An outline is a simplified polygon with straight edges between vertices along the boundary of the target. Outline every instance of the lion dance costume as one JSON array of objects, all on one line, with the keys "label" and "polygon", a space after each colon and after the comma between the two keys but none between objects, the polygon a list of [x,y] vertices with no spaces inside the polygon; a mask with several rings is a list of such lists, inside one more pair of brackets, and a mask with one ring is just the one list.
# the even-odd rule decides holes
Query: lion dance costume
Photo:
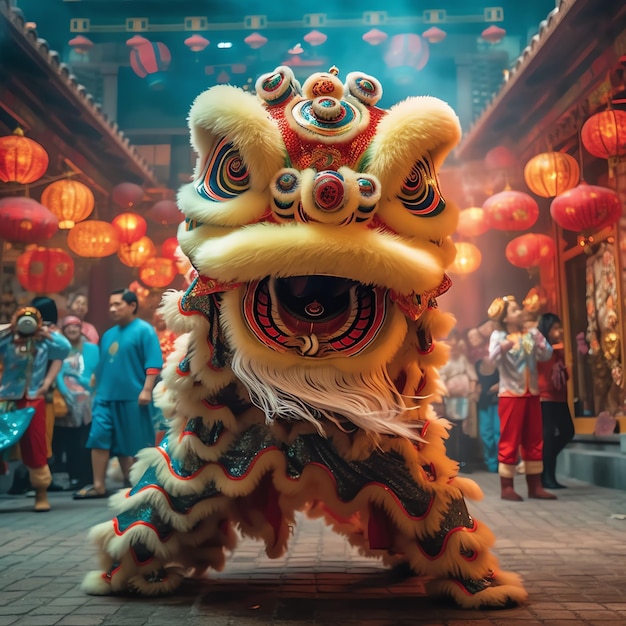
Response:
[{"label": "lion dance costume", "polygon": [[267,557],[277,558],[285,551],[297,510],[323,519],[363,552],[391,564],[405,564],[428,581],[427,590],[469,607],[506,605],[527,597],[517,575],[500,571],[489,549],[495,539],[487,527],[468,514],[464,498],[482,495],[473,481],[457,477],[458,465],[444,454],[448,423],[437,418],[428,401],[442,392],[436,369],[446,361],[446,347],[433,339],[448,334],[454,319],[438,310],[436,298],[450,287],[444,270],[453,260],[457,209],[446,205],[438,187],[437,169],[460,137],[459,122],[449,106],[432,97],[412,97],[388,110],[375,107],[383,91],[377,79],[359,72],[349,73],[343,85],[336,69],[312,75],[300,86],[289,67],[280,67],[256,81],[256,96],[231,86],[217,86],[198,96],[190,112],[191,139],[198,156],[194,181],[181,189],[178,200],[186,219],[179,229],[179,242],[198,274],[185,292],[167,292],[161,308],[170,328],[180,334],[157,391],[158,403],[171,426],[160,447],[142,450],[132,472],[133,487],[112,497],[115,518],[92,529],[91,536],[99,548],[102,571],[88,573],[82,588],[91,595],[125,592],[153,595],[173,591],[184,578],[223,568],[226,552],[235,549],[239,533],[265,541]]}]

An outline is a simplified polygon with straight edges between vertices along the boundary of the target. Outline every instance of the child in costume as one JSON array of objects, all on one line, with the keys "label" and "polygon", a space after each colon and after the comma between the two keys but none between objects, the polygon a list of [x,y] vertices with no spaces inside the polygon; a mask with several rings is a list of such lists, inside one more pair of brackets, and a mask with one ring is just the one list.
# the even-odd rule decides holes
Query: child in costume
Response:
[{"label": "child in costume", "polygon": [[564,361],[563,336],[563,328],[560,318],[553,313],[548,312],[541,316],[538,323],[538,329],[554,349],[550,360],[538,362],[538,378],[541,403],[543,430],[543,462],[542,483],[545,488],[552,489],[565,488],[556,479],[556,465],[558,455],[572,439],[574,435],[574,427],[567,399],[567,381],[569,377]]},{"label": "child in costume", "polygon": [[553,349],[536,327],[525,330],[524,314],[513,296],[497,297],[489,306],[488,317],[498,324],[490,337],[489,357],[495,361],[499,372],[498,410],[501,428],[498,455],[502,500],[519,501],[523,499],[514,489],[514,480],[519,453],[524,461],[529,498],[556,499],[554,495],[546,491],[541,484],[541,476],[543,469],[542,453],[543,443],[541,411],[537,375],[537,362],[550,359]]},{"label": "child in costume", "polygon": [[461,135],[459,121],[449,107],[433,97],[410,98],[386,111],[376,106],[383,92],[378,80],[361,72],[352,72],[341,82],[337,69],[313,74],[301,86],[290,68],[282,66],[258,79],[254,94],[224,84],[199,95],[189,115],[192,143],[198,154],[194,181],[180,190],[177,203],[186,216],[177,236],[194,269],[186,292],[169,291],[160,306],[169,327],[179,335],[154,394],[170,426],[160,446],[141,451],[131,473],[132,488],[111,498],[115,518],[92,529],[102,569],[88,574],[82,586],[90,594],[136,592],[147,596],[174,591],[185,575],[202,577],[210,568],[221,570],[240,533],[263,540],[270,559],[284,555],[298,511],[323,519],[364,553],[427,577],[426,590],[468,607],[519,603],[527,596],[517,576],[501,570],[489,548],[495,540],[486,526],[468,513],[463,494],[477,498],[481,492],[474,482],[458,476],[458,465],[444,453],[449,424],[435,415],[429,402],[443,393],[437,370],[446,360],[447,348],[436,340],[449,334],[454,318],[438,310],[437,299],[451,285],[445,271],[456,255],[452,238],[459,212],[441,194],[436,172]]},{"label": "child in costume", "polygon": [[475,368],[478,380],[479,396],[477,404],[479,428],[479,432],[482,444],[484,462],[489,472],[498,472],[498,447],[500,436],[500,422],[498,412],[499,374],[495,362],[486,355],[475,363]]}]

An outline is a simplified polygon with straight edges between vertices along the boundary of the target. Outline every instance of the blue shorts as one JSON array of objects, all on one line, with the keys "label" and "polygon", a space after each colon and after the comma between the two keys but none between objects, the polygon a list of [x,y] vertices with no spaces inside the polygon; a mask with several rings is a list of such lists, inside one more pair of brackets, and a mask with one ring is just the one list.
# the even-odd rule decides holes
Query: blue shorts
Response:
[{"label": "blue shorts", "polygon": [[90,449],[102,449],[109,450],[112,456],[121,456],[134,457],[142,448],[155,446],[155,432],[152,419],[152,412],[155,408],[151,405],[139,405],[137,401],[103,401],[96,397],[93,404],[91,429],[86,447]]}]

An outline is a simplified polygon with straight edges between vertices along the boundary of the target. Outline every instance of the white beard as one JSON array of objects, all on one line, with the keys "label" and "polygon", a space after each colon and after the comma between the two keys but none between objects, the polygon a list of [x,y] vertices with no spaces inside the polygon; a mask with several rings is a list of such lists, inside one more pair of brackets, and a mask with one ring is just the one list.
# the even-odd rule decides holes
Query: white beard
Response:
[{"label": "white beard", "polygon": [[353,374],[341,372],[332,368],[317,368],[295,367],[279,370],[250,359],[239,351],[234,351],[231,367],[235,375],[247,387],[252,402],[264,412],[268,424],[278,418],[288,420],[304,420],[313,424],[320,435],[326,436],[320,417],[325,418],[347,432],[346,419],[376,440],[381,435],[394,435],[422,441],[416,431],[420,423],[404,421],[402,416],[413,407],[407,407],[401,395],[397,391],[384,366],[369,372]]}]

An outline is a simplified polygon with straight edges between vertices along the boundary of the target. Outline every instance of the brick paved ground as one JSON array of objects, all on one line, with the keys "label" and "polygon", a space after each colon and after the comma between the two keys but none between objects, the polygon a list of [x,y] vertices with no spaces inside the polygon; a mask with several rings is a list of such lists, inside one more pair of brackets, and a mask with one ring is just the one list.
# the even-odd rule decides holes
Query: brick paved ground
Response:
[{"label": "brick paved ground", "polygon": [[498,500],[498,476],[479,472],[473,475],[487,494],[483,501],[469,504],[472,514],[488,523],[497,536],[496,551],[504,568],[521,573],[530,593],[530,602],[522,608],[493,611],[464,611],[419,596],[421,587],[419,579],[401,579],[371,560],[362,558],[318,521],[300,520],[287,556],[277,561],[267,560],[259,543],[244,540],[224,571],[203,583],[188,583],[172,598],[144,599],[84,596],[78,588],[84,572],[95,568],[94,550],[84,542],[88,527],[109,518],[106,501],[74,502],[68,493],[51,494],[53,511],[44,515],[31,513],[32,498],[0,496],[0,626],[45,626],[49,625],[104,626],[267,626],[359,625],[368,626],[444,625],[449,626],[626,625],[626,518],[626,491],[604,489],[573,480],[564,480],[570,487],[559,492],[558,502],[527,501],[512,504]]}]

